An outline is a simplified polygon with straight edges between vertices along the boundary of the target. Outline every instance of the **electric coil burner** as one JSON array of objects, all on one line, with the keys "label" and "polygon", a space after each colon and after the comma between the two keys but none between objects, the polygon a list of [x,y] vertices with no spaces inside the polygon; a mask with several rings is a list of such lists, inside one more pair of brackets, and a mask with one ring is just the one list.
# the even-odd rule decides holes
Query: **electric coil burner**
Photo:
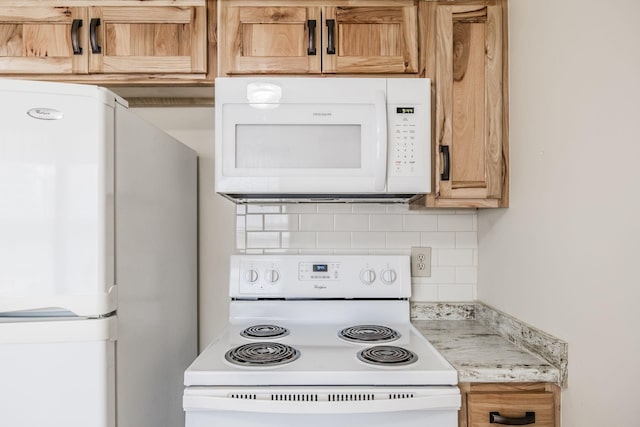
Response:
[{"label": "electric coil burner", "polygon": [[395,366],[410,364],[415,362],[419,359],[416,354],[404,348],[395,346],[374,346],[361,350],[357,355],[358,359],[366,363],[369,363],[374,365]]},{"label": "electric coil burner", "polygon": [[246,338],[257,338],[261,339],[270,338],[277,338],[285,336],[289,334],[289,330],[283,327],[276,325],[255,325],[247,328],[242,331],[240,335]]},{"label": "electric coil burner", "polygon": [[350,427],[364,425],[372,427],[457,427],[461,400],[456,371],[410,322],[411,273],[409,256],[400,255],[261,255],[232,255],[229,282],[229,318],[225,330],[208,345],[185,372],[185,389],[183,400],[186,427],[271,427],[294,426],[317,427]]},{"label": "electric coil burner", "polygon": [[265,342],[256,342],[243,345],[230,350],[225,355],[225,359],[231,363],[243,366],[274,366],[289,363],[300,357],[300,352],[296,349],[290,346],[279,343]]},{"label": "electric coil burner", "polygon": [[385,342],[397,340],[400,336],[398,332],[389,327],[377,325],[358,325],[343,329],[339,332],[339,336],[347,341],[363,343],[381,342]]}]

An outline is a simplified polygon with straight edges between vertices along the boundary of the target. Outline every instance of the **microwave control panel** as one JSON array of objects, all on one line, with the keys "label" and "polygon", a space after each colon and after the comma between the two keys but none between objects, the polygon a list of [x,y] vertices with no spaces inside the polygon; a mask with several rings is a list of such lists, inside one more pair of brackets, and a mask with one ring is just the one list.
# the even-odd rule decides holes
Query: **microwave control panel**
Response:
[{"label": "microwave control panel", "polygon": [[416,145],[416,133],[418,125],[416,110],[416,106],[391,106],[392,110],[390,115],[393,119],[389,122],[390,130],[389,134],[391,143],[392,167],[391,173],[395,175],[408,176],[412,176],[418,174],[420,150]]}]

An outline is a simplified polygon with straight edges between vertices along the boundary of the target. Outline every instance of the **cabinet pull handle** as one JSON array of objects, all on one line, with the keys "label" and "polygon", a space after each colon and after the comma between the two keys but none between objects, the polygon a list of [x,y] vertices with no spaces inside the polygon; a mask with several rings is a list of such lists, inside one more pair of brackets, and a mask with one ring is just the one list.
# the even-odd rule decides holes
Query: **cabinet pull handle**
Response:
[{"label": "cabinet pull handle", "polygon": [[309,33],[308,36],[308,55],[316,56],[316,20],[308,20],[307,24]]},{"label": "cabinet pull handle", "polygon": [[501,416],[498,412],[490,412],[490,423],[493,423],[505,425],[527,425],[535,423],[535,412],[526,412],[525,416],[520,418],[506,417]]},{"label": "cabinet pull handle", "polygon": [[84,22],[80,19],[74,19],[72,22],[71,33],[72,49],[74,55],[82,55],[83,51],[79,41],[79,28],[81,28]]},{"label": "cabinet pull handle", "polygon": [[101,47],[98,43],[97,39],[97,35],[96,28],[101,25],[100,18],[92,18],[90,21],[90,41],[92,53],[97,54],[101,53]]},{"label": "cabinet pull handle", "polygon": [[441,181],[449,181],[450,177],[450,157],[449,146],[441,145],[439,148],[440,153],[442,154],[443,160],[443,170],[440,176]]},{"label": "cabinet pull handle", "polygon": [[332,55],[336,54],[335,43],[335,20],[333,19],[328,19],[327,18],[326,23],[328,29],[328,33],[327,35],[328,39],[327,44],[328,44],[327,49],[327,54]]}]

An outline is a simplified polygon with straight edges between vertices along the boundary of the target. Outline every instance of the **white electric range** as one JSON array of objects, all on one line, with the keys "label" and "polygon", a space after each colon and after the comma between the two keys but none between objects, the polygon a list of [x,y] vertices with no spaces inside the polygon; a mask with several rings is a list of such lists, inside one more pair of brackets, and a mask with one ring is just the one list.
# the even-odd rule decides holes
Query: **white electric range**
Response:
[{"label": "white electric range", "polygon": [[229,324],[222,335],[208,346],[185,372],[185,390],[183,402],[187,427],[209,427],[223,425],[230,427],[260,427],[292,425],[345,427],[365,423],[371,426],[388,427],[401,424],[405,426],[455,427],[461,398],[457,384],[457,372],[410,323],[408,299],[412,290],[408,256],[388,255],[244,255],[231,257]]}]

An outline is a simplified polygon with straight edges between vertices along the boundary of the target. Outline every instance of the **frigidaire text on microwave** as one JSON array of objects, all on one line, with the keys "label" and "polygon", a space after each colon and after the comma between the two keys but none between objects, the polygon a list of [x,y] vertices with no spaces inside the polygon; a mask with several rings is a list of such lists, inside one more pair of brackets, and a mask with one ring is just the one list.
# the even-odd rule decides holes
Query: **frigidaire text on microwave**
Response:
[{"label": "frigidaire text on microwave", "polygon": [[215,191],[239,203],[348,201],[353,202],[409,202],[431,191],[430,80],[418,78],[350,78],[235,77],[215,79]]}]

